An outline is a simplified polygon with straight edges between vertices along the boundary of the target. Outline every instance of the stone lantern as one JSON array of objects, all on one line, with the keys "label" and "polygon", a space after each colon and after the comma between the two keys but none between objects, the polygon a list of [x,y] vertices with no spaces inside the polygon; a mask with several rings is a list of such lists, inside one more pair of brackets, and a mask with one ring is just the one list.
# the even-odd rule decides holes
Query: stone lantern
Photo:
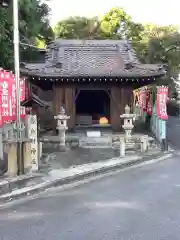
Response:
[{"label": "stone lantern", "polygon": [[65,139],[66,139],[65,135],[67,128],[68,130],[67,124],[67,120],[70,119],[70,116],[67,116],[65,112],[65,109],[62,107],[61,107],[59,115],[55,116],[54,115],[54,119],[58,120],[57,121],[57,127],[60,143],[60,149],[63,149],[64,151],[65,147]]},{"label": "stone lantern", "polygon": [[122,126],[125,132],[125,141],[127,142],[131,141],[132,133],[132,129],[134,128],[133,121],[133,120],[136,116],[136,114],[131,114],[130,112],[130,108],[127,104],[125,108],[125,113],[119,116],[123,119],[124,119],[124,123],[123,126]]}]

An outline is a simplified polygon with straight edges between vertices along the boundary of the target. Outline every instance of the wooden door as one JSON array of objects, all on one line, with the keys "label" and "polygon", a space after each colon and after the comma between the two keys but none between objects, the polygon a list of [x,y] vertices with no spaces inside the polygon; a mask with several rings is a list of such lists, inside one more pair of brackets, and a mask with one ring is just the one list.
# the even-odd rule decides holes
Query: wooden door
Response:
[{"label": "wooden door", "polygon": [[65,110],[67,115],[71,117],[70,118],[68,121],[68,129],[70,130],[74,128],[75,126],[75,113],[76,115],[75,106],[75,88],[72,86],[55,86],[54,89],[53,93],[54,97],[53,103],[54,107],[54,116],[59,114],[61,106],[63,106]]}]

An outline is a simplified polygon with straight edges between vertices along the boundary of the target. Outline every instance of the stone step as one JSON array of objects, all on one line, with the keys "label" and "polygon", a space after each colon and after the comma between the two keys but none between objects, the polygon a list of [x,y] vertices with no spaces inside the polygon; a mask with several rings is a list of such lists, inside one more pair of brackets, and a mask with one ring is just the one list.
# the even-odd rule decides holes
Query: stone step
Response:
[{"label": "stone step", "polygon": [[110,137],[101,137],[97,138],[91,137],[84,137],[86,138],[81,138],[79,142],[79,146],[81,147],[88,148],[99,148],[112,147],[112,138]]}]

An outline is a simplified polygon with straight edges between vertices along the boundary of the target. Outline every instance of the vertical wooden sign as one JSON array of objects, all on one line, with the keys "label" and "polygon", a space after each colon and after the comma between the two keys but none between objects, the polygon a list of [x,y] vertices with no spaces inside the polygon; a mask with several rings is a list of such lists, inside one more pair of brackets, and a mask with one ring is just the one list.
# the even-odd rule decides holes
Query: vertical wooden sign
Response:
[{"label": "vertical wooden sign", "polygon": [[37,116],[35,115],[28,115],[28,136],[31,140],[31,159],[32,171],[38,171],[39,167],[38,151],[38,147],[37,130]]}]

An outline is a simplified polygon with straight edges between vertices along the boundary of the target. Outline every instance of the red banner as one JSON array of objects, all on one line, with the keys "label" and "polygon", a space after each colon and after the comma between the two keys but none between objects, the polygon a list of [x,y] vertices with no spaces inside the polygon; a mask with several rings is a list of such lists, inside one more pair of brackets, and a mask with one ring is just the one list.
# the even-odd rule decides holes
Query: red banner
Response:
[{"label": "red banner", "polygon": [[160,87],[156,87],[156,114],[159,119],[160,117]]},{"label": "red banner", "polygon": [[151,90],[148,90],[147,93],[147,114],[151,116],[152,114],[152,94]]},{"label": "red banner", "polygon": [[167,112],[167,108],[168,92],[168,88],[166,87],[157,87],[156,102],[156,111],[157,117],[163,120],[167,120],[168,118]]},{"label": "red banner", "polygon": [[163,120],[167,120],[168,118],[167,112],[167,108],[168,92],[168,88],[166,87],[160,87],[160,94],[159,98],[160,102],[160,118]]},{"label": "red banner", "polygon": [[[1,116],[0,123],[2,124],[6,122],[11,122],[16,120],[16,87],[14,75],[12,73],[2,70],[0,72],[0,108]],[[22,79],[20,81],[20,88],[21,92],[20,96],[21,101],[25,99],[25,81],[26,80]],[[21,106],[21,117],[24,118],[25,116],[25,109],[24,107],[22,108]]]},{"label": "red banner", "polygon": [[146,89],[144,88],[143,87],[140,91],[140,108],[144,111],[146,111],[146,96],[147,98],[146,93]]},{"label": "red banner", "polygon": [[[20,90],[21,92],[20,97],[20,101],[26,100],[25,99],[26,92],[25,79],[23,78],[21,79],[20,80]],[[25,107],[21,107],[20,112],[21,110],[21,118],[23,118],[24,120],[26,113],[26,108]]]},{"label": "red banner", "polygon": [[12,121],[12,115],[10,106],[11,104],[11,91],[10,86],[12,85],[13,77],[11,73],[3,70],[0,74],[0,86],[1,104],[2,120],[3,124],[5,122]]},{"label": "red banner", "polygon": [[0,95],[0,126],[1,128],[3,124],[2,115],[2,99]]}]

